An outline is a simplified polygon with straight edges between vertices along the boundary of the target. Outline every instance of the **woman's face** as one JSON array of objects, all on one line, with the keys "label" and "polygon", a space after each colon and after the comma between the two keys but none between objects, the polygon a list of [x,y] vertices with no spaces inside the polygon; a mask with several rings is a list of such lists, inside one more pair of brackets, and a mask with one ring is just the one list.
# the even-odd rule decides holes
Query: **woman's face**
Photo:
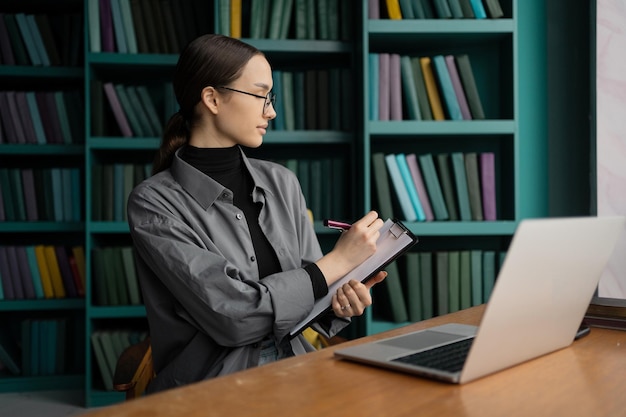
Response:
[{"label": "woman's face", "polygon": [[277,116],[272,104],[266,104],[273,85],[271,68],[265,57],[260,55],[255,55],[245,66],[240,77],[225,88],[216,88],[217,92],[222,99],[217,116],[215,120],[218,133],[221,137],[222,146],[233,146],[237,144],[253,148],[260,146],[267,129],[269,121]]}]

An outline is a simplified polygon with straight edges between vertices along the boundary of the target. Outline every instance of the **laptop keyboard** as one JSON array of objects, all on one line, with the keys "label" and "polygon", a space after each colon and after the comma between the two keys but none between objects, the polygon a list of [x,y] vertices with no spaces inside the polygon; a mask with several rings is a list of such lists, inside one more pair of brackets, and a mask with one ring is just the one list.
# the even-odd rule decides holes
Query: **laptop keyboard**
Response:
[{"label": "laptop keyboard", "polygon": [[418,366],[432,368],[450,372],[457,372],[462,369],[472,343],[474,338],[470,338],[424,351],[394,359],[393,361],[410,364]]}]

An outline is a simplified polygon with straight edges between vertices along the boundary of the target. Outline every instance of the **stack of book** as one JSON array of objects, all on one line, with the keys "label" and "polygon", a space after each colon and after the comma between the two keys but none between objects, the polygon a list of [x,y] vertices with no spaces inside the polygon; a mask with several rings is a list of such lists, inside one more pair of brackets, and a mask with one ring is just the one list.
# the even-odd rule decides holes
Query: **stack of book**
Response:
[{"label": "stack of book", "polygon": [[88,6],[89,50],[94,53],[103,52],[126,53],[133,54],[144,53],[178,54],[187,43],[201,34],[213,32],[213,6],[212,2],[201,0],[88,0]]},{"label": "stack of book", "polygon": [[0,221],[45,221],[68,222],[79,222],[82,218],[81,195],[81,173],[79,168],[3,168],[0,171]]},{"label": "stack of book", "polygon": [[350,131],[352,127],[352,115],[356,105],[351,89],[352,82],[350,70],[346,68],[330,68],[326,69],[312,69],[304,71],[295,71],[273,70],[273,90],[276,95],[276,104],[274,108],[277,114],[270,124],[271,129],[280,131],[285,130],[319,130]]},{"label": "stack of book", "polygon": [[78,90],[52,91],[6,91],[0,91],[0,143],[19,144],[61,144],[66,145],[84,143],[84,127],[83,98]]},{"label": "stack of book", "polygon": [[151,163],[115,163],[113,164],[97,164],[93,166],[92,178],[94,191],[92,205],[92,221],[126,221],[127,217],[126,206],[128,197],[134,186],[138,184],[146,178],[150,176],[151,170]]},{"label": "stack of book", "polygon": [[315,219],[334,218],[344,218],[347,212],[346,201],[346,180],[347,176],[346,167],[342,159],[338,158],[331,158],[309,159],[302,158],[298,159],[278,160],[275,161],[289,168],[298,178],[304,197]]},{"label": "stack of book", "polygon": [[[409,252],[399,259],[397,268],[401,271],[401,285],[374,287],[375,300],[374,313],[377,318],[395,322],[410,321],[415,322],[450,313],[487,302],[491,294],[498,271],[504,261],[506,253],[493,250],[469,249],[427,252]],[[398,316],[397,305],[405,306],[405,310]]]},{"label": "stack of book", "polygon": [[82,51],[83,39],[83,26],[82,13],[58,14],[34,14],[18,13],[14,14],[0,13],[0,65],[37,66],[81,66],[83,59]]},{"label": "stack of book", "polygon": [[473,19],[500,18],[504,16],[499,0],[381,0],[368,0],[368,15],[370,19]]},{"label": "stack of book", "polygon": [[497,219],[495,176],[495,157],[493,152],[460,152],[433,154],[385,154],[377,152],[372,154],[372,163],[373,183],[378,209],[383,217],[397,217],[407,221],[492,221]]},{"label": "stack of book", "polygon": [[72,364],[68,363],[69,357],[66,349],[68,318],[31,318],[23,320],[19,323],[19,331],[12,335],[4,331],[0,333],[0,361],[12,375],[37,376],[60,375],[66,373]]},{"label": "stack of book", "polygon": [[41,244],[25,246],[0,246],[0,300],[50,299],[57,298],[74,298],[85,297],[85,259],[83,246],[68,246]]},{"label": "stack of book", "polygon": [[[149,89],[146,85],[134,85],[108,82],[94,81],[92,90],[94,94],[93,101],[94,105],[92,111],[93,118],[92,125],[93,135],[98,136],[105,136],[106,114],[103,107],[103,101],[105,96],[120,133],[123,137],[160,137],[163,127],[164,113],[158,111],[157,106]],[[166,101],[174,101],[170,83],[166,83],[159,88],[165,93]],[[173,106],[167,106],[162,102],[161,108],[168,107],[170,111]]]},{"label": "stack of book", "polygon": [[424,56],[410,56],[391,53],[369,53],[370,86],[369,117],[371,121],[404,120],[468,120],[485,119],[484,111],[471,66],[468,54]]},{"label": "stack of book", "polygon": [[136,269],[133,253],[133,248],[130,246],[108,246],[94,249],[92,253],[93,267],[92,274],[94,286],[92,291],[95,304],[101,306],[136,305],[142,305],[142,300],[137,278]]},{"label": "stack of book", "polygon": [[352,16],[355,12],[353,8],[352,0],[219,0],[219,13],[217,21],[216,33],[238,38],[269,39],[331,40],[336,41],[347,41],[353,38]]}]

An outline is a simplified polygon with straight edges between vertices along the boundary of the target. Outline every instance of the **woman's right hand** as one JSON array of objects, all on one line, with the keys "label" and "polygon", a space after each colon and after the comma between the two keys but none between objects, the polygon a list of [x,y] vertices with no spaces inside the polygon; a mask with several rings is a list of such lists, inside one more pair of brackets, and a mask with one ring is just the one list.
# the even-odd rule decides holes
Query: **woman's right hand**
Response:
[{"label": "woman's right hand", "polygon": [[341,235],[332,251],[319,260],[317,264],[324,275],[328,285],[330,285],[353,269],[375,253],[376,249],[376,242],[380,234],[380,229],[384,224],[383,220],[378,217],[378,212],[371,211],[360,219],[352,224],[351,228],[341,233]]}]

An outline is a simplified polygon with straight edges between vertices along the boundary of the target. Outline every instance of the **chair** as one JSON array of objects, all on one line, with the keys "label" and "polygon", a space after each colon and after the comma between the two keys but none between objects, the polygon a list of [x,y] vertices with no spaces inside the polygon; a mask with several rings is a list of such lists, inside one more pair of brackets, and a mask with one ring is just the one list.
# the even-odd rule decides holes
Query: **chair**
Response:
[{"label": "chair", "polygon": [[113,386],[115,391],[126,393],[126,400],[133,399],[142,396],[148,385],[155,375],[153,365],[152,352],[149,336],[141,342],[127,347],[122,353],[118,359],[115,370],[113,381]]}]

